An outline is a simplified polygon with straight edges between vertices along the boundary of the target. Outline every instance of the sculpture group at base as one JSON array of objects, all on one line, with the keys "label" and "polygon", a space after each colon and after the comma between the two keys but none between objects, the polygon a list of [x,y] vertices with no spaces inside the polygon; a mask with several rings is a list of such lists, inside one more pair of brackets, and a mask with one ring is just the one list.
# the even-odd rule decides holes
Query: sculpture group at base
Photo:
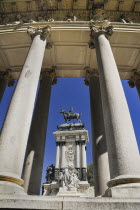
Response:
[{"label": "sculpture group at base", "polygon": [[80,180],[79,180],[77,175],[78,173],[74,167],[66,167],[68,168],[64,168],[62,172],[59,173],[59,180],[58,180],[60,184],[61,187],[66,188],[69,190],[71,189],[69,188],[76,187],[77,189],[79,188],[79,184]]}]

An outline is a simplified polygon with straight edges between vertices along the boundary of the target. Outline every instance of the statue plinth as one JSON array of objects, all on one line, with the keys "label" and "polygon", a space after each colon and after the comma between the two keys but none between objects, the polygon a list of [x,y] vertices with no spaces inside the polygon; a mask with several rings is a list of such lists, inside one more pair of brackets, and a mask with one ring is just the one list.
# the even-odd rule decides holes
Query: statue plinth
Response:
[{"label": "statue plinth", "polygon": [[66,131],[79,130],[83,130],[85,127],[85,125],[81,123],[64,123],[66,124],[62,124],[58,126],[57,127],[59,131]]}]

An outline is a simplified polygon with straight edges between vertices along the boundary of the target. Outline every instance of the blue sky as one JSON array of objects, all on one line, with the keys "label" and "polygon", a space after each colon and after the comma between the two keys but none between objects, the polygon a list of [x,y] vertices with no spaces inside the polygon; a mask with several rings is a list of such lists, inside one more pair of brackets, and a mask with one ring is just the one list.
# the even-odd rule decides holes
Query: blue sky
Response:
[{"label": "blue sky", "polygon": [[[42,182],[46,181],[45,180],[45,171],[47,166],[51,164],[55,164],[55,154],[56,148],[55,143],[55,139],[52,133],[57,130],[57,125],[64,123],[63,116],[58,112],[62,109],[69,111],[69,107],[73,107],[75,112],[79,112],[82,113],[81,120],[85,124],[85,128],[89,131],[89,137],[90,141],[87,145],[87,163],[92,162],[92,151],[91,136],[90,113],[89,89],[85,84],[84,86],[84,79],[68,78],[59,78],[57,84],[54,86],[52,86],[52,90],[50,106],[49,117],[48,121],[47,138],[44,161],[44,167],[42,177]],[[132,88],[132,89],[128,86],[127,81],[122,81],[123,86],[128,104],[133,124],[138,144],[140,149],[140,103],[136,88]],[[13,92],[15,86],[11,88],[7,87],[2,101],[0,105],[0,127],[1,129],[10,100],[12,96]]]}]

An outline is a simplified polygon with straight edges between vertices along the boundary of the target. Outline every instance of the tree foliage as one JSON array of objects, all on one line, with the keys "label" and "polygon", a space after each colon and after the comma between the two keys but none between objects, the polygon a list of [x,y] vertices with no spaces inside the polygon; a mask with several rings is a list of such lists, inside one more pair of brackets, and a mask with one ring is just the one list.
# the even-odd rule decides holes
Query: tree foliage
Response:
[{"label": "tree foliage", "polygon": [[94,164],[92,161],[87,167],[87,179],[90,185],[93,186],[94,186],[94,178],[93,176],[94,172],[94,168],[93,170],[94,166]]}]

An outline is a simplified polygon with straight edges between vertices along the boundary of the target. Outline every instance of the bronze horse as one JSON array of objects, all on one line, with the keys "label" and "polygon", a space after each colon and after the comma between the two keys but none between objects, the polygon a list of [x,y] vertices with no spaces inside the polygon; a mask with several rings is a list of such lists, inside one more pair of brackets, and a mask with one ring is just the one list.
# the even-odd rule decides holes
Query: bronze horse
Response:
[{"label": "bronze horse", "polygon": [[63,114],[64,118],[66,123],[72,119],[76,119],[79,123],[81,123],[80,116],[83,114],[81,113],[77,113],[71,112],[73,113],[69,112],[64,111],[66,110],[61,110],[60,113]]}]

